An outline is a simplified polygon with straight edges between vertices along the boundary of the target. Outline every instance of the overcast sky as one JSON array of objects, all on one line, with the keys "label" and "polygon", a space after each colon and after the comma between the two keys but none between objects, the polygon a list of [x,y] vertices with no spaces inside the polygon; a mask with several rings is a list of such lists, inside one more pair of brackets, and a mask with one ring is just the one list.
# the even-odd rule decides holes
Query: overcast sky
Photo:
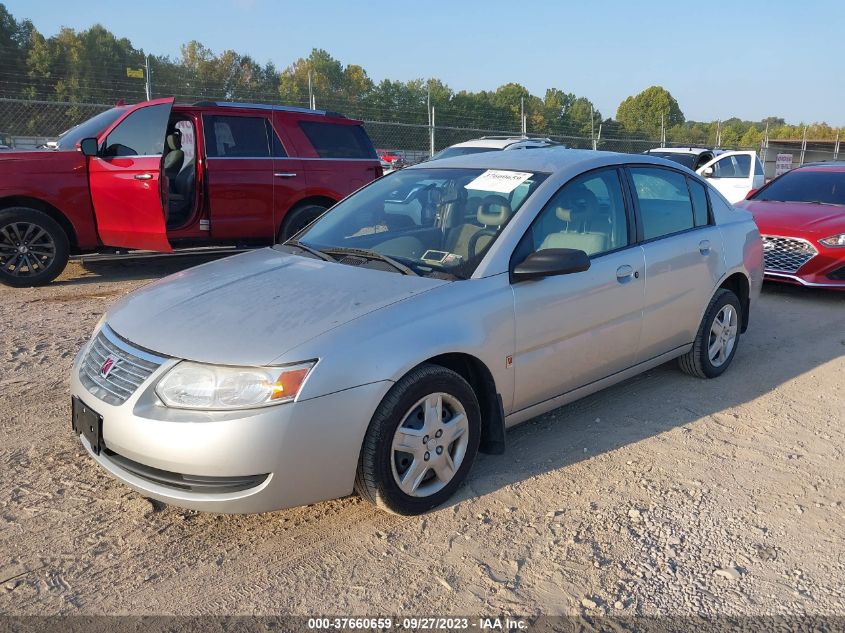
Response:
[{"label": "overcast sky", "polygon": [[54,35],[63,25],[82,30],[98,22],[149,53],[178,57],[180,45],[194,38],[217,52],[230,48],[281,68],[321,47],[345,64],[360,64],[374,80],[437,77],[456,90],[490,90],[508,82],[519,82],[541,98],[548,86],[591,98],[604,117],[613,116],[620,101],[654,84],[668,88],[689,120],[710,120],[735,116],[751,120],[780,115],[792,123],[825,121],[835,126],[845,126],[845,83],[842,79],[841,43],[845,21],[845,0],[712,0],[695,4],[673,0],[614,0],[522,2],[460,0],[413,2],[314,0],[240,0],[108,2],[102,0],[70,3],[65,0],[2,0],[17,19],[29,17],[44,35]]}]

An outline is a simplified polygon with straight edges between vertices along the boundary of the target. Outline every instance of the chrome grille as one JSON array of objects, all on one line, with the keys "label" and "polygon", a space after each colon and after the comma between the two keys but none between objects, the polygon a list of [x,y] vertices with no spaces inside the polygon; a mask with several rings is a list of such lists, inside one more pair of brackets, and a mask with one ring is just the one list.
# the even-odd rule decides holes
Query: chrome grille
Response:
[{"label": "chrome grille", "polygon": [[763,236],[764,267],[766,271],[792,273],[797,272],[804,264],[819,253],[813,245],[803,239],[771,236]]},{"label": "chrome grille", "polygon": [[[162,363],[165,359],[132,347],[116,335],[108,326],[104,325],[92,342],[80,366],[79,376],[82,383],[90,393],[107,403],[115,405],[123,404],[137,389]],[[110,371],[104,377],[102,369],[108,357],[114,360]]]}]

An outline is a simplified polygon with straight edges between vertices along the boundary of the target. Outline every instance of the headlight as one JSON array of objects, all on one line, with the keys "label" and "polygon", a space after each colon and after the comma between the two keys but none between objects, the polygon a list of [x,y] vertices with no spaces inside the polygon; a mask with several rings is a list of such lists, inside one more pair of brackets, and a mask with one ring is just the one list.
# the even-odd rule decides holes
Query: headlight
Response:
[{"label": "headlight", "polygon": [[220,410],[233,410],[254,408],[289,402],[295,399],[316,361],[312,361],[280,367],[237,367],[202,364],[183,360],[172,368],[159,382],[155,390],[160,399],[169,407],[189,409]]},{"label": "headlight", "polygon": [[841,233],[830,237],[819,240],[821,244],[830,247],[845,247],[845,233]]}]

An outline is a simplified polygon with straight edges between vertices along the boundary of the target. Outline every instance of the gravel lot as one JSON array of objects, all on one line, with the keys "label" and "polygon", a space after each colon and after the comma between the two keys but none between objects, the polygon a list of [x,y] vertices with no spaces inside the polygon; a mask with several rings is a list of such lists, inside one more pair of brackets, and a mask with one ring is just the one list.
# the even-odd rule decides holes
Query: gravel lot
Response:
[{"label": "gravel lot", "polygon": [[704,614],[845,614],[845,467],[843,463],[845,400],[845,295],[766,286],[730,372],[715,381],[696,380],[667,365],[511,430],[505,456],[481,456],[454,502],[424,517],[403,518],[382,514],[355,497],[263,515],[229,516],[196,513],[151,502],[106,476],[86,455],[70,429],[67,378],[72,358],[113,300],[153,279],[201,261],[193,258],[163,261],[70,266],[57,283],[43,289],[0,289],[0,613],[13,614],[385,614]]}]

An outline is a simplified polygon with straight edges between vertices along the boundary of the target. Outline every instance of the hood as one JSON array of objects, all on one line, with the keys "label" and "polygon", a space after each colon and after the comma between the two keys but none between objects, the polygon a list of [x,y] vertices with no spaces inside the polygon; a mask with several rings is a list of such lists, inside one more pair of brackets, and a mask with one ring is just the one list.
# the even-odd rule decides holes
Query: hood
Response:
[{"label": "hood", "polygon": [[845,231],[845,207],[820,204],[770,201],[746,200],[734,205],[752,213],[760,230],[761,234],[799,235],[806,234],[817,235],[822,238]]},{"label": "hood", "polygon": [[165,355],[202,362],[235,365],[266,365],[287,351],[349,321],[449,282],[345,265],[284,253],[269,248],[219,260],[166,277],[124,297],[108,313],[107,322],[114,331],[137,346]]}]

